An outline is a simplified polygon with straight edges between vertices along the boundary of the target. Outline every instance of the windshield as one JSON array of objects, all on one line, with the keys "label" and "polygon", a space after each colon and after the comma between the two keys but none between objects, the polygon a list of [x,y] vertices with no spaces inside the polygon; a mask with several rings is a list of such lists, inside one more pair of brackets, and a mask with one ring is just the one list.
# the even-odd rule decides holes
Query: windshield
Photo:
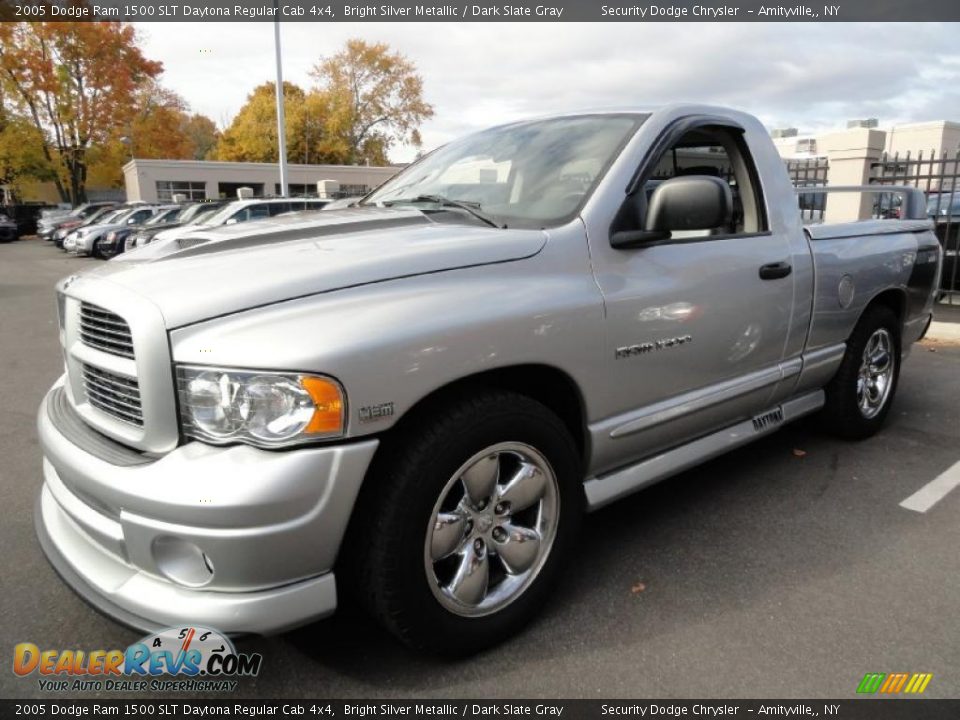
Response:
[{"label": "windshield", "polygon": [[927,214],[934,214],[938,212],[942,214],[946,214],[949,207],[951,213],[957,212],[960,208],[960,190],[954,196],[946,193],[929,197],[927,205]]},{"label": "windshield", "polygon": [[172,221],[185,211],[180,208],[169,208],[159,212],[142,224],[147,226],[165,223]]},{"label": "windshield", "polygon": [[188,223],[196,218],[200,214],[215,209],[216,206],[206,205],[199,203],[189,205],[181,210],[175,219],[175,222],[182,224]]},{"label": "windshield", "polygon": [[103,208],[86,219],[80,226],[88,226],[103,223],[111,220],[123,212],[122,210],[119,211],[112,208]]},{"label": "windshield", "polygon": [[621,149],[646,116],[609,114],[565,117],[515,124],[491,129],[453,142],[440,148],[408,168],[366,198],[360,205],[443,205],[443,201],[454,201],[475,208],[501,226],[522,227],[541,227],[563,223],[577,212]]},{"label": "windshield", "polygon": [[198,206],[197,209],[192,216],[182,222],[185,225],[200,225],[205,224],[206,220],[214,215],[222,207],[218,205],[213,206]]},{"label": "windshield", "polygon": [[197,224],[208,226],[218,226],[224,224],[239,208],[244,206],[244,201],[232,202],[221,208],[216,212],[204,216]]},{"label": "windshield", "polygon": [[123,224],[131,216],[138,211],[139,208],[135,207],[125,209],[115,216],[104,220],[97,224],[107,224],[108,222],[112,224]]}]

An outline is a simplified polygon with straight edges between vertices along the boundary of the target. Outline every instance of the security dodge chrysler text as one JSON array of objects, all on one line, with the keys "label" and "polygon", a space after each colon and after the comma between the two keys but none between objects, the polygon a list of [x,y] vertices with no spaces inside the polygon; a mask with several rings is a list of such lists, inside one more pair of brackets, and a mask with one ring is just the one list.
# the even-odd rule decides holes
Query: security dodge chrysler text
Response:
[{"label": "security dodge chrysler text", "polygon": [[137,250],[57,286],[64,373],[43,401],[37,421],[45,459],[35,524],[44,550],[65,581],[97,607],[129,625],[151,629],[188,621],[235,633],[272,633],[329,615],[344,596],[360,603],[411,646],[453,654],[474,651],[515,633],[548,597],[569,559],[582,514],[763,435],[803,415],[823,411],[823,425],[848,438],[866,438],[878,430],[891,407],[902,360],[930,321],[942,254],[918,194],[905,188],[901,218],[804,227],[781,159],[761,124],[749,115],[716,107],[672,106],[660,110],[571,114],[506,125],[450,143],[412,165],[352,208],[322,213],[317,222],[241,233],[230,227],[210,230],[205,242],[137,262]]}]

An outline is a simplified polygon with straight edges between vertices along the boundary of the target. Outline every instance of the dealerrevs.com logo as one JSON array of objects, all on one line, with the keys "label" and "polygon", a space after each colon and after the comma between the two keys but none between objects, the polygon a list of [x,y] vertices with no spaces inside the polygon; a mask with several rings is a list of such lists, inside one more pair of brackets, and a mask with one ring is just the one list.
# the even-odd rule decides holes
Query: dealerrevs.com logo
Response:
[{"label": "dealerrevs.com logo", "polygon": [[72,650],[40,649],[36,644],[27,642],[17,644],[14,649],[13,672],[20,677],[38,676],[39,689],[50,692],[83,691],[157,692],[196,691],[234,691],[239,683],[235,678],[256,676],[261,669],[262,655],[255,653],[238,653],[231,640],[218,631],[210,628],[194,626],[168,629],[150,635],[122,650]]}]

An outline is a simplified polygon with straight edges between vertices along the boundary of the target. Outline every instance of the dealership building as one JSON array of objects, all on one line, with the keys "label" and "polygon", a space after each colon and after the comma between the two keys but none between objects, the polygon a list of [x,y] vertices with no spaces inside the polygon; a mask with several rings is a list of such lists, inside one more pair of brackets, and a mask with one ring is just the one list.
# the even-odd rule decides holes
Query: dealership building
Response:
[{"label": "dealership building", "polygon": [[870,144],[878,153],[886,153],[890,156],[898,155],[902,157],[909,153],[915,158],[920,151],[927,157],[934,156],[939,157],[945,153],[952,158],[960,149],[960,123],[944,120],[897,124],[882,128],[876,119],[850,120],[846,128],[817,134],[802,134],[795,128],[779,128],[771,131],[772,141],[783,158],[803,158],[825,156],[832,147],[848,145],[852,142],[856,143],[868,136]]},{"label": "dealership building", "polygon": [[[191,200],[236,198],[239,188],[249,188],[253,197],[283,195],[279,181],[279,172],[277,163],[223,162],[179,160],[154,160],[132,159],[123,168],[127,201],[170,202],[176,194]],[[288,164],[288,195],[315,195],[319,193],[334,197],[362,195],[386,181],[400,170],[401,166],[386,166],[310,165]]]}]

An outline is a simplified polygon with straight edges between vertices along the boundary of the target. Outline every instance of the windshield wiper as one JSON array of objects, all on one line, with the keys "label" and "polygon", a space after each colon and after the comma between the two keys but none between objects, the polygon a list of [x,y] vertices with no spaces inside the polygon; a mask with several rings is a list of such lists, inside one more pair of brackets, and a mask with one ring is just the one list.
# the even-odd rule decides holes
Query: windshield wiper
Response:
[{"label": "windshield wiper", "polygon": [[460,209],[487,224],[498,229],[505,229],[506,225],[497,222],[480,210],[480,203],[455,200],[437,195],[424,194],[411,198],[403,198],[382,203],[388,207],[398,203],[434,203],[442,207],[448,207]]}]

